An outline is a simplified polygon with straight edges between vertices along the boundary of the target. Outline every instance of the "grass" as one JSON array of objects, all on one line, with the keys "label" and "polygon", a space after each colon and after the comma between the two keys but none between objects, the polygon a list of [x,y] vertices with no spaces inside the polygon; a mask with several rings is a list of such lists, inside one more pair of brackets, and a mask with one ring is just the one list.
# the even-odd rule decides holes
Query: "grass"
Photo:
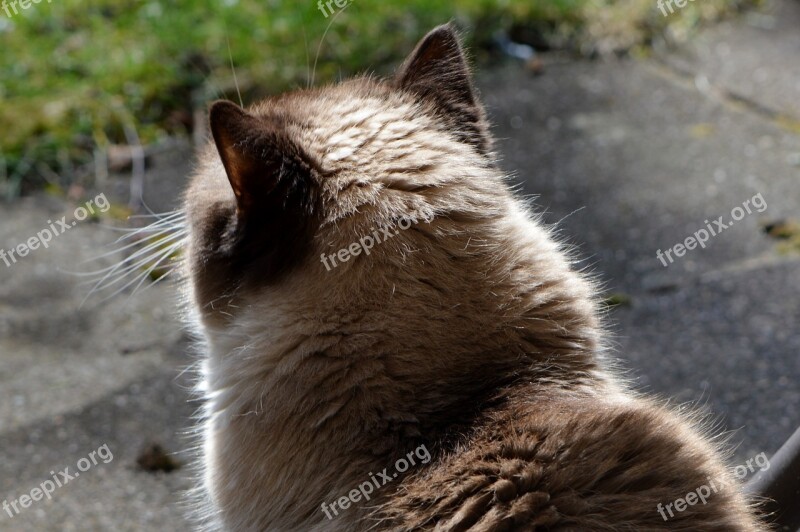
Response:
[{"label": "grass", "polygon": [[320,50],[315,76],[317,82],[328,82],[366,69],[381,72],[399,61],[428,29],[450,19],[467,30],[480,61],[494,31],[504,29],[524,40],[526,35],[572,49],[613,51],[645,44],[656,31],[689,27],[739,6],[744,0],[698,0],[668,19],[662,16],[651,0],[356,0],[334,19],[324,17],[313,0],[221,0],[210,2],[191,0],[60,0],[38,3],[10,18],[0,10],[0,163],[0,193],[10,198],[45,185],[60,189],[74,183],[91,185],[93,154],[115,144],[152,143],[165,136],[187,134],[192,130],[193,111],[216,97],[236,98],[231,62],[247,98],[260,95],[255,86],[269,93],[306,85],[310,66]]},{"label": "grass", "polygon": [[606,309],[613,309],[619,307],[628,307],[632,305],[632,298],[628,295],[624,293],[612,293],[605,298],[600,305]]}]

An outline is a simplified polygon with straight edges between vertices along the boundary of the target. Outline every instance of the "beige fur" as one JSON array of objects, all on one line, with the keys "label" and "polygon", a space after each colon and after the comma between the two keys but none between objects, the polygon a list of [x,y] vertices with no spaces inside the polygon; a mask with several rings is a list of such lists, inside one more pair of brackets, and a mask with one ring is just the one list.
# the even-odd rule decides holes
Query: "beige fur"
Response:
[{"label": "beige fur", "polygon": [[[393,81],[358,79],[321,89],[296,92],[262,102],[245,112],[217,103],[210,119],[216,142],[207,148],[185,198],[190,232],[187,266],[188,287],[206,352],[201,387],[206,403],[203,436],[204,527],[231,531],[413,529],[468,530],[756,530],[760,527],[742,496],[731,489],[665,523],[655,509],[698,487],[707,476],[727,474],[717,451],[689,421],[627,391],[604,363],[605,348],[594,283],[572,269],[570,255],[512,192],[496,166],[482,109],[474,96],[458,42],[450,28],[442,27],[428,35]],[[368,504],[357,504],[328,520],[320,506],[338,499],[422,444],[434,457],[376,491]],[[328,271],[319,260],[422,208],[436,215]]]}]

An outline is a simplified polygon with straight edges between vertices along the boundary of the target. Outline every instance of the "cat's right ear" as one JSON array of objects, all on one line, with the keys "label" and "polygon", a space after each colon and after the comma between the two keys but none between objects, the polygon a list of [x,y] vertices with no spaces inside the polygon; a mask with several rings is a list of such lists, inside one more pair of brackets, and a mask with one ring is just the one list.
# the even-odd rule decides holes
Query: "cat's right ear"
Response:
[{"label": "cat's right ear", "polygon": [[280,125],[255,117],[234,103],[227,101],[218,101],[211,106],[209,118],[211,132],[236,200],[238,214],[242,217],[269,211],[274,215],[279,211],[292,210],[305,206],[309,200],[307,168],[303,168],[302,157],[299,149],[287,136]]},{"label": "cat's right ear", "polygon": [[451,130],[466,142],[475,146],[481,153],[486,154],[491,150],[492,141],[484,110],[476,95],[473,85],[471,73],[458,36],[453,26],[448,24],[435,28],[422,39],[400,68],[396,76],[396,83],[398,87],[433,102],[442,116],[449,119]]}]

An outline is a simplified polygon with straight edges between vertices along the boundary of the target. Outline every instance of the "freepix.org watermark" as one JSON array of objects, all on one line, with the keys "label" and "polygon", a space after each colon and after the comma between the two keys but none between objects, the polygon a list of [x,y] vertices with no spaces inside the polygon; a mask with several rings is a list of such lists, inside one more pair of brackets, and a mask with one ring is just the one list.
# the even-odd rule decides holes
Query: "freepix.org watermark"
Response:
[{"label": "freepix.org watermark", "polygon": [[698,246],[705,248],[708,241],[712,236],[716,236],[742,219],[748,214],[752,214],[753,208],[759,213],[764,212],[767,208],[767,204],[760,192],[750,199],[746,200],[741,207],[739,205],[732,210],[730,216],[733,221],[723,222],[724,217],[720,216],[712,223],[707,220],[703,220],[707,227],[698,230],[691,236],[686,238],[683,243],[679,243],[663,252],[661,249],[657,250],[656,258],[661,261],[662,265],[665,267],[674,262],[673,254],[678,258],[682,257],[686,254],[687,250],[693,250]]},{"label": "freepix.org watermark", "polygon": [[376,244],[380,244],[399,234],[400,230],[407,230],[414,224],[418,223],[420,219],[426,223],[430,223],[434,217],[434,213],[432,209],[425,207],[409,215],[403,216],[396,225],[399,229],[395,229],[395,225],[382,226],[371,234],[360,238],[359,242],[355,242],[333,254],[328,255],[322,254],[320,260],[325,265],[327,272],[338,266],[337,259],[341,262],[345,262],[349,261],[351,257],[360,255],[363,251],[368,256],[371,250]]},{"label": "freepix.org watermark", "polygon": [[[729,486],[725,478],[713,480],[709,478],[707,483],[688,493],[683,498],[679,498],[665,505],[661,503],[657,505],[656,509],[665,521],[675,516],[673,509],[673,505],[676,512],[684,512],[689,506],[693,506],[701,502],[704,506],[714,493]],[[738,480],[743,480],[750,473],[755,473],[754,462],[761,472],[769,469],[770,463],[766,455],[762,452],[754,457],[747,460],[745,464],[738,465],[731,469],[731,473]]]},{"label": "freepix.org watermark", "polygon": [[95,207],[102,213],[107,212],[111,206],[105,195],[102,193],[90,200],[83,206],[78,207],[74,212],[74,220],[70,223],[67,222],[67,217],[65,216],[55,222],[48,220],[49,227],[40,231],[34,236],[30,237],[26,242],[21,243],[7,251],[0,248],[0,258],[8,268],[13,264],[16,264],[19,259],[28,255],[30,251],[38,249],[40,247],[48,248],[50,243],[54,237],[62,234],[90,216],[96,214]]},{"label": "freepix.org watermark", "polygon": [[89,453],[88,457],[81,458],[76,465],[77,471],[71,474],[69,466],[58,472],[50,471],[51,479],[46,480],[37,487],[32,488],[29,493],[23,494],[17,499],[3,501],[2,508],[12,518],[19,514],[23,509],[29,508],[32,504],[46,498],[50,500],[54,491],[79,477],[81,472],[85,472],[101,462],[106,465],[115,458],[106,443],[96,450]]},{"label": "freepix.org watermark", "polygon": [[673,8],[673,3],[680,9],[684,8],[690,2],[694,2],[694,0],[657,0],[657,6],[661,12],[664,17],[668,17],[667,9],[669,10],[669,14],[673,14],[675,11]]},{"label": "freepix.org watermark", "polygon": [[391,474],[387,472],[388,467],[375,475],[370,471],[370,480],[361,483],[357,488],[353,489],[345,496],[343,496],[329,505],[323,502],[321,508],[325,515],[330,520],[339,515],[339,510],[343,511],[349,508],[351,504],[357,503],[362,500],[369,501],[372,493],[376,490],[391,482],[398,477],[398,473],[402,473],[408,470],[410,466],[416,465],[415,456],[423,464],[427,464],[431,459],[431,455],[424,444],[407,454],[406,457],[399,458],[395,463],[395,471]]},{"label": "freepix.org watermark", "polygon": [[[19,13],[17,6],[21,9],[26,10],[30,8],[34,4],[39,4],[44,0],[3,0],[0,6],[5,12],[9,18]],[[47,0],[47,3],[51,3],[53,0]]]},{"label": "freepix.org watermark", "polygon": [[352,0],[328,0],[323,2],[323,0],[318,0],[318,8],[323,14],[327,18],[335,11],[332,6],[333,4],[340,9],[344,9],[354,1]]}]

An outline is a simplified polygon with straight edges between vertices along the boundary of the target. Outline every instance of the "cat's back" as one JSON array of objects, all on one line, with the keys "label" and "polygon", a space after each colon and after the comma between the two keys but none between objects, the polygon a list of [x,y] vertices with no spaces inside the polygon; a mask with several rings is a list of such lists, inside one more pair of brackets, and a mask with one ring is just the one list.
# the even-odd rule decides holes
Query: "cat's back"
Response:
[{"label": "cat's back", "polygon": [[[627,530],[746,531],[765,530],[754,520],[730,473],[717,458],[717,452],[680,417],[643,399],[569,391],[538,392],[529,399],[512,399],[486,416],[472,433],[428,468],[408,477],[380,511],[390,530],[424,529],[485,531],[518,530],[572,530],[613,531]],[[698,490],[709,495],[680,511],[665,506]]]}]

